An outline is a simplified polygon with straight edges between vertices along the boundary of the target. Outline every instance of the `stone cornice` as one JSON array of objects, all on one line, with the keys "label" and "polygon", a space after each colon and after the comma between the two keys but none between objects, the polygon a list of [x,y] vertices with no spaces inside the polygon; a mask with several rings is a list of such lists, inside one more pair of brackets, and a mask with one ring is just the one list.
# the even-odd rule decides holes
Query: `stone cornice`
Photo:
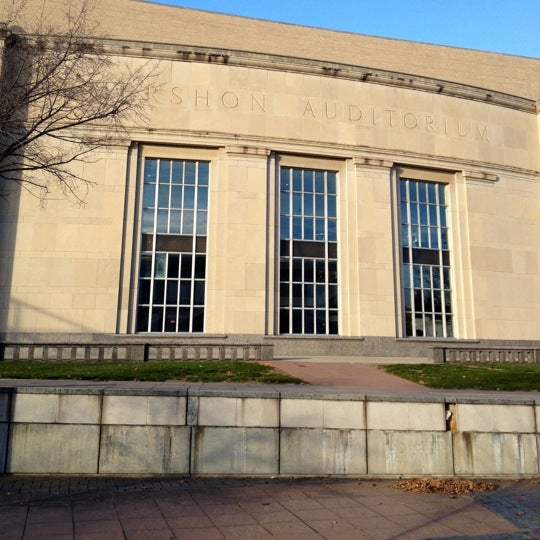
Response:
[{"label": "stone cornice", "polygon": [[381,70],[346,64],[332,64],[322,61],[257,53],[168,44],[154,44],[113,40],[102,40],[104,50],[113,54],[146,58],[162,59],[264,69],[314,75],[403,88],[482,102],[527,112],[537,113],[537,103],[533,100],[472,86],[408,74]]},{"label": "stone cornice", "polygon": [[[302,58],[266,54],[237,50],[230,50],[178,44],[154,43],[113,39],[100,39],[97,44],[103,52],[122,56],[180,61],[274,70],[351,80],[365,83],[378,84],[432,93],[469,100],[477,101],[536,114],[540,110],[536,101],[521,97],[472,86],[409,74],[382,70],[355,65],[332,63]],[[54,36],[47,36],[54,47]]]}]

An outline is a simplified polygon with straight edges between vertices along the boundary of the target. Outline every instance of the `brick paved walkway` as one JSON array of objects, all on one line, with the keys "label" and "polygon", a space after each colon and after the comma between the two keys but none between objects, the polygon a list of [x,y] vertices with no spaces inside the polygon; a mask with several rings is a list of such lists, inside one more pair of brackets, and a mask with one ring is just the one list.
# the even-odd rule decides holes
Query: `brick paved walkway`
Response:
[{"label": "brick paved walkway", "polygon": [[0,539],[145,539],[256,539],[275,538],[299,540],[320,538],[335,539],[421,539],[425,538],[540,539],[540,484],[534,481],[504,482],[496,492],[471,495],[458,495],[406,493],[391,487],[392,481],[357,479],[319,479],[135,478],[26,478],[6,476],[0,478]]}]

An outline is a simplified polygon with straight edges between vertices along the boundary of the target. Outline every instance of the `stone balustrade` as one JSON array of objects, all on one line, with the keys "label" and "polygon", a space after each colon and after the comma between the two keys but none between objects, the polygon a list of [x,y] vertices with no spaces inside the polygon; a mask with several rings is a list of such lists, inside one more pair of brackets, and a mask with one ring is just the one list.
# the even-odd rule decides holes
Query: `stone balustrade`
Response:
[{"label": "stone balustrade", "polygon": [[191,343],[187,344],[135,343],[116,344],[96,343],[13,343],[7,342],[0,344],[0,361],[56,361],[103,362],[126,361],[152,361],[221,360],[271,360],[273,356],[273,344],[247,344]]},{"label": "stone balustrade", "polygon": [[448,347],[434,347],[432,353],[433,360],[436,362],[457,363],[536,363],[540,362],[540,348],[524,348],[520,347],[512,348],[486,347],[462,347],[450,346]]}]

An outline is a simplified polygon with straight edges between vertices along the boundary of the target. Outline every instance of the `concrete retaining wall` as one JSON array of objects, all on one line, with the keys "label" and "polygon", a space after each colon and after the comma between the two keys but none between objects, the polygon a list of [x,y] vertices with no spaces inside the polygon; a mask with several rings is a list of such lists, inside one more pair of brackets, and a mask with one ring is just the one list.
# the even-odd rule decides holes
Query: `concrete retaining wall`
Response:
[{"label": "concrete retaining wall", "polygon": [[22,474],[45,473],[88,474],[197,474],[248,475],[429,475],[504,476],[535,475],[539,473],[540,423],[540,402],[519,400],[512,401],[444,398],[405,398],[319,393],[315,388],[290,387],[224,388],[205,385],[146,388],[143,383],[142,389],[102,386],[58,388],[30,387],[0,388],[0,472]]}]

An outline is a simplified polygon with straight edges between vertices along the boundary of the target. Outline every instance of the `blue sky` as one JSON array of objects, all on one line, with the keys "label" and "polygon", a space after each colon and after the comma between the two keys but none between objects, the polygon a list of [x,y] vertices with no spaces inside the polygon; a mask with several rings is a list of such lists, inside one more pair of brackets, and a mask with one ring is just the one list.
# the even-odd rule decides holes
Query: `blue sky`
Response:
[{"label": "blue sky", "polygon": [[160,3],[218,12],[371,35],[491,51],[540,58],[540,0],[312,0],[277,0],[262,2],[255,0],[160,0]]}]

